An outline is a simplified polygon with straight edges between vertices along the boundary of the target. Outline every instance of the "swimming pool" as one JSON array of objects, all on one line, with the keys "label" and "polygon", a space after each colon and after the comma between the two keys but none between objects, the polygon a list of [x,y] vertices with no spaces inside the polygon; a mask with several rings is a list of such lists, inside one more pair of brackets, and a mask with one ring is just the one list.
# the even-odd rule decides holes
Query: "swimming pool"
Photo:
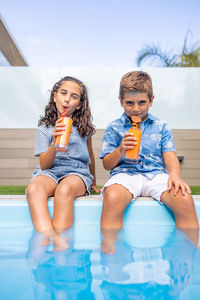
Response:
[{"label": "swimming pool", "polygon": [[[123,230],[118,233],[116,242],[114,244],[115,253],[111,255],[104,254],[101,250],[102,238],[99,226],[102,202],[95,198],[75,201],[75,222],[73,228],[64,233],[69,247],[66,251],[55,252],[51,243],[47,246],[41,246],[42,235],[33,231],[27,203],[19,196],[9,200],[5,199],[0,201],[0,299],[19,300],[30,299],[98,299],[178,299],[185,300],[198,299],[200,292],[200,251],[188,239],[188,235],[175,229],[173,217],[170,212],[156,202],[148,201],[138,201],[126,211]],[[196,207],[199,218],[200,202],[197,201]],[[49,201],[49,209],[52,214],[53,202]]]}]

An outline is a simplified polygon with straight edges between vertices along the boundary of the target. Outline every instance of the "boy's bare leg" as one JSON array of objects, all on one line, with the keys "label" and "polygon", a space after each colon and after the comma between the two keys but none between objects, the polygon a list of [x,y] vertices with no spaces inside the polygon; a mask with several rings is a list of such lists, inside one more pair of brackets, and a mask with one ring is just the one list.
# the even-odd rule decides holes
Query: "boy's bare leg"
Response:
[{"label": "boy's bare leg", "polygon": [[61,232],[70,227],[73,225],[74,217],[74,200],[76,197],[85,195],[86,191],[86,187],[83,181],[79,176],[75,175],[71,175],[66,177],[59,183],[55,192],[54,199],[54,212],[52,221],[54,229],[58,232]]},{"label": "boy's bare leg", "polygon": [[107,254],[113,254],[115,251],[115,242],[117,238],[118,233],[123,226],[123,218],[124,212],[126,208],[130,203],[133,197],[133,196],[126,188],[119,184],[114,184],[105,188],[101,220],[101,227],[103,236],[103,240],[101,246],[102,251]]},{"label": "boy's bare leg", "polygon": [[130,203],[133,197],[133,196],[126,188],[119,184],[114,184],[105,188],[102,212],[101,221],[101,228],[108,229],[121,229],[123,225],[123,215],[126,208]]},{"label": "boy's bare leg", "polygon": [[195,208],[194,202],[192,196],[188,193],[186,192],[184,196],[181,191],[180,188],[176,196],[174,194],[174,187],[169,191],[165,191],[161,196],[161,202],[165,204],[166,206],[172,210],[175,216],[176,227],[180,229],[185,232],[188,236],[194,243],[196,245],[198,244],[199,226],[199,224]]}]

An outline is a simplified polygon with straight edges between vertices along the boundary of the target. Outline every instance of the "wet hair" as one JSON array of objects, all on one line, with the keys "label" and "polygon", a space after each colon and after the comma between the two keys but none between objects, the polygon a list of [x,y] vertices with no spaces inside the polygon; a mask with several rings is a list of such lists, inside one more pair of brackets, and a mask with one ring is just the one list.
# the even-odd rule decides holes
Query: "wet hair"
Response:
[{"label": "wet hair", "polygon": [[73,124],[75,126],[76,126],[79,133],[81,137],[91,136],[95,133],[95,129],[92,123],[92,118],[89,103],[88,95],[86,86],[80,80],[70,76],[65,76],[67,77],[62,78],[57,82],[54,85],[51,91],[50,98],[49,102],[45,108],[45,116],[41,117],[38,123],[38,127],[39,126],[45,123],[46,127],[55,126],[55,125],[57,118],[57,110],[56,105],[54,101],[54,97],[55,93],[57,93],[61,85],[64,81],[72,81],[78,84],[81,90],[80,104],[81,104],[79,109],[75,110],[72,116]]},{"label": "wet hair", "polygon": [[140,93],[147,93],[149,100],[151,100],[153,94],[152,81],[150,75],[145,72],[141,71],[131,71],[133,72],[129,72],[122,77],[120,82],[120,86],[119,95],[121,99],[123,99],[126,92],[127,93],[135,93],[133,92]]}]

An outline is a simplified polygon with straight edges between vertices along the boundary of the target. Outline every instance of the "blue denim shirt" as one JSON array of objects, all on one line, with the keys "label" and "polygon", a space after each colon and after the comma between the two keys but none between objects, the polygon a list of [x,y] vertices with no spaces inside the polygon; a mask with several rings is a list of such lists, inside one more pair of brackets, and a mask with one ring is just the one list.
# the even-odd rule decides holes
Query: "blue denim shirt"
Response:
[{"label": "blue denim shirt", "polygon": [[[152,178],[157,174],[162,173],[167,173],[163,157],[163,152],[175,151],[175,147],[173,138],[172,133],[167,123],[162,121],[150,114],[148,114],[146,119],[140,124],[140,128],[143,130],[142,134],[139,157],[137,164],[130,160],[127,160],[124,155],[116,167],[113,168],[110,173],[110,177],[118,173],[136,174],[140,173],[145,176]],[[132,126],[130,121],[124,112],[121,117],[110,123],[110,125],[106,128],[103,139],[101,149],[100,158],[104,158],[108,154],[114,151],[121,143],[123,137],[128,131]]]},{"label": "blue denim shirt", "polygon": [[[88,149],[87,144],[87,137],[80,137],[76,127],[72,125],[72,131],[70,135],[67,152],[56,152],[56,156],[52,167],[53,168],[56,166],[72,166],[75,168],[89,168],[90,161]],[[48,128],[44,125],[42,125],[37,128],[36,135],[35,150],[34,152],[35,156],[39,156],[39,154],[40,154],[47,151],[50,144],[51,144],[52,140],[52,135],[53,127],[48,127]]]},{"label": "blue denim shirt", "polygon": [[[58,183],[63,178],[69,175],[75,174],[80,176],[84,182],[89,193],[93,178],[89,168],[90,160],[89,153],[87,145],[87,137],[81,137],[78,132],[76,127],[72,125],[72,132],[71,132],[67,150],[66,152],[56,152],[53,164],[50,169],[41,170],[40,164],[33,173],[33,176],[41,175],[45,175],[50,177]],[[47,127],[44,125],[42,125],[37,128],[36,134],[35,151],[35,156],[38,156],[42,153],[47,151],[49,146],[52,141],[52,135],[53,127]]]}]

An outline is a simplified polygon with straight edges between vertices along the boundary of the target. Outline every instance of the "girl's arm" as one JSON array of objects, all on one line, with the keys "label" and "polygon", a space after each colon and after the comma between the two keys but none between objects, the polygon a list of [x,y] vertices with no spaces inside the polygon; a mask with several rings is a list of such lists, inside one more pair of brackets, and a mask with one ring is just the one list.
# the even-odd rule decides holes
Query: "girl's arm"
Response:
[{"label": "girl's arm", "polygon": [[90,167],[89,165],[90,172],[93,176],[94,178],[93,183],[91,187],[94,191],[95,192],[100,192],[100,190],[96,185],[96,179],[95,164],[95,160],[93,151],[92,142],[92,137],[89,137],[87,140],[87,144],[90,160]]},{"label": "girl's arm", "polygon": [[172,151],[168,151],[170,152],[164,152],[163,155],[164,160],[167,170],[169,174],[168,187],[169,191],[174,185],[175,189],[175,196],[178,192],[179,188],[181,189],[183,196],[185,193],[186,192],[191,193],[191,190],[188,184],[183,181],[180,176],[180,164],[177,157],[176,152]]},{"label": "girl's arm", "polygon": [[62,135],[62,130],[64,131],[65,124],[59,123],[59,120],[61,119],[58,119],[53,130],[52,135],[53,138],[51,143],[47,151],[40,154],[40,166],[41,170],[43,170],[51,168],[53,164],[55,158],[56,150],[55,148],[56,138],[58,135]]},{"label": "girl's arm", "polygon": [[43,170],[51,168],[53,164],[56,152],[55,145],[55,141],[54,138],[48,149],[46,152],[40,154],[40,166],[41,170]]}]

